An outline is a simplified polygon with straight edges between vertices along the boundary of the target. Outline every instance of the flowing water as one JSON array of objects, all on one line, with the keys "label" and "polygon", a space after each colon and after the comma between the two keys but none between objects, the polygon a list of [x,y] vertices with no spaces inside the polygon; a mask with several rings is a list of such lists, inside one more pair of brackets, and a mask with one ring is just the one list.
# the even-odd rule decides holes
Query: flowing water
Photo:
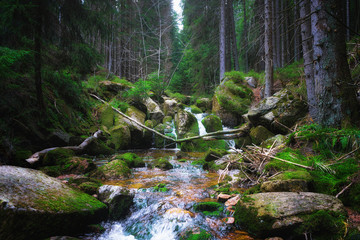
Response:
[{"label": "flowing water", "polygon": [[[212,186],[216,185],[218,180],[218,174],[205,172],[200,166],[192,165],[192,160],[201,157],[200,153],[188,155],[188,161],[182,162],[175,160],[177,150],[150,150],[143,152],[135,152],[144,159],[147,165],[157,158],[166,156],[170,161],[174,168],[170,170],[164,171],[156,168],[152,169],[147,167],[134,169],[132,179],[105,182],[105,184],[112,185],[121,186],[135,192],[134,205],[130,210],[129,214],[125,219],[118,221],[109,221],[102,224],[106,230],[104,233],[85,236],[84,239],[110,240],[171,240],[180,239],[187,231],[198,232],[202,229],[212,234],[212,239],[227,240],[234,239],[253,239],[243,232],[236,232],[231,225],[226,224],[226,217],[232,215],[225,210],[219,217],[207,217],[200,213],[196,213],[193,209],[193,205],[198,202],[211,201],[217,201],[209,197],[214,193]],[[158,192],[154,191],[153,187],[160,183],[165,183],[168,190],[167,192]]]}]

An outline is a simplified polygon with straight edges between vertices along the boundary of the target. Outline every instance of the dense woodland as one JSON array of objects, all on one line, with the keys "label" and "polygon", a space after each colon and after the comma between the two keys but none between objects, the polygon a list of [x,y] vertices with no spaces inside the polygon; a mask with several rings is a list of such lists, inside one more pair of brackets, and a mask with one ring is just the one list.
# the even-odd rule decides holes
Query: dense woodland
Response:
[{"label": "dense woodland", "polygon": [[[72,173],[87,182],[81,189],[82,182],[67,178],[72,183],[69,197],[60,196],[60,208],[56,202],[58,195],[41,192],[41,200],[47,199],[45,212],[50,209],[62,213],[63,202],[70,201],[72,208],[64,207],[72,213],[91,206],[98,209],[96,221],[109,219],[109,210],[109,202],[93,198],[104,181],[122,179],[133,180],[133,168],[146,166],[144,161],[131,151],[119,156],[119,151],[156,148],[179,147],[182,163],[191,160],[204,171],[220,172],[216,186],[211,188],[213,198],[223,193],[238,199],[230,206],[231,216],[222,216],[223,206],[217,202],[212,205],[220,208],[216,214],[236,223],[232,229],[241,228],[258,237],[267,237],[273,222],[252,216],[254,210],[245,206],[251,199],[246,196],[268,192],[262,184],[268,181],[299,181],[302,189],[285,191],[280,203],[286,203],[290,192],[303,192],[304,199],[311,195],[309,202],[323,204],[325,198],[342,208],[333,210],[328,208],[300,214],[301,222],[288,239],[359,239],[359,231],[360,189],[359,153],[360,145],[360,0],[182,0],[183,15],[180,26],[171,0],[1,0],[0,7],[0,238],[9,239],[20,229],[22,216],[11,215],[15,221],[6,221],[8,210],[1,194],[10,191],[5,197],[16,195],[7,186],[19,186],[16,177],[26,177],[29,168],[38,169],[31,173],[53,182],[52,178]],[[29,228],[39,230],[29,233],[30,239],[36,239],[38,232],[45,238],[55,234],[72,234],[78,230],[67,214],[64,224],[43,219],[50,226]],[[148,169],[158,168],[165,172],[173,167],[167,159],[155,159]],[[197,233],[184,230],[180,239],[198,239],[197,234],[208,236],[200,239],[211,239],[210,230]],[[205,134],[201,136],[196,113],[203,113],[211,124],[207,123]],[[234,140],[233,157],[219,164],[215,161],[229,154],[229,139]],[[155,183],[154,192],[167,192],[168,183]],[[238,170],[238,181],[230,183],[232,178],[225,175],[234,169]],[[186,153],[207,152],[203,157],[195,160]],[[192,201],[188,208],[196,212],[201,208]],[[98,166],[93,162],[99,157],[108,158]],[[88,221],[95,219],[94,210],[90,208]],[[27,232],[18,232],[19,239],[27,239]],[[237,204],[245,187],[243,205]],[[271,204],[276,195],[262,202]],[[120,205],[128,211],[129,207],[123,201]],[[30,224],[37,223],[30,214]],[[349,208],[345,214],[342,203]],[[71,201],[80,201],[79,206]],[[41,201],[40,212],[44,209]]]}]

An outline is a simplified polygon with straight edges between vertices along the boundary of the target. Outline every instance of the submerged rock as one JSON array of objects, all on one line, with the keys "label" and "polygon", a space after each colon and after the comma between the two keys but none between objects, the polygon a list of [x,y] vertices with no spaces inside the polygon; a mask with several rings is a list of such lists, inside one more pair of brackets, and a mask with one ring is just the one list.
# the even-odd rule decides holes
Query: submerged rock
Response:
[{"label": "submerged rock", "polygon": [[[341,224],[344,219],[345,212],[344,207],[340,200],[332,196],[317,193],[305,192],[273,192],[269,193],[263,193],[253,194],[242,197],[236,206],[236,210],[234,215],[236,223],[240,226],[246,229],[251,233],[263,237],[268,237],[275,233],[278,236],[295,236],[303,231],[311,231],[315,234],[320,232],[326,234],[341,234],[344,230],[345,225]],[[317,220],[313,216],[326,219],[326,221],[316,223],[311,221]]]},{"label": "submerged rock", "polygon": [[99,188],[99,192],[98,195],[100,200],[108,205],[109,209],[109,217],[113,220],[117,220],[122,218],[126,216],[129,212],[130,208],[133,204],[133,200],[135,195],[135,191],[131,191],[125,188],[119,186],[105,185],[104,185]]},{"label": "submerged rock", "polygon": [[41,172],[36,170],[10,166],[0,166],[0,239],[41,239],[56,235],[65,235],[77,233],[83,231],[88,224],[99,222],[103,220],[107,217],[107,206],[91,196],[69,187],[57,180]]}]

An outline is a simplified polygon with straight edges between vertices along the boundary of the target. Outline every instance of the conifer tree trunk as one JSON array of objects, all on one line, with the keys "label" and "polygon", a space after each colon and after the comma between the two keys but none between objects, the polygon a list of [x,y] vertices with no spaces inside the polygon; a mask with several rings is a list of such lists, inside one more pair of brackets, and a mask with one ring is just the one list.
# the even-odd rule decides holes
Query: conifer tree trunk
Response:
[{"label": "conifer tree trunk", "polygon": [[225,0],[219,0],[221,1],[220,10],[220,14],[219,39],[219,60],[220,62],[219,67],[220,77],[220,81],[222,80],[225,74]]},{"label": "conifer tree trunk", "polygon": [[265,49],[265,97],[269,97],[272,95],[273,77],[273,62],[272,35],[272,20],[271,16],[272,8],[272,0],[264,0],[265,14],[265,45],[264,43]]},{"label": "conifer tree trunk", "polygon": [[304,19],[308,13],[310,13],[310,0],[303,0],[299,2],[300,6],[300,17],[302,20],[301,28],[302,44],[303,50],[304,66],[304,70],[307,90],[308,106],[310,115],[312,119],[316,121],[317,113],[317,104],[315,94],[314,74],[313,63],[312,41],[311,34],[311,25],[310,18]]},{"label": "conifer tree trunk", "polygon": [[343,9],[342,1],[332,0],[313,0],[311,5],[312,19],[312,33],[314,37],[313,48],[315,88],[315,92],[317,97],[318,109],[318,113],[317,122],[324,126],[332,126],[339,127],[343,119],[350,117],[354,117],[358,115],[358,109],[356,100],[355,86],[352,81],[346,56],[346,52],[344,28],[338,20],[342,19]]},{"label": "conifer tree trunk", "polygon": [[36,3],[37,9],[37,13],[35,25],[35,39],[34,37],[35,43],[34,42],[35,47],[34,60],[34,68],[36,92],[37,100],[38,105],[41,113],[44,113],[45,109],[42,86],[42,76],[41,72],[42,70],[41,55],[42,45],[41,47],[42,35],[42,27],[43,23],[42,19],[43,13],[43,0],[36,0],[35,5]]},{"label": "conifer tree trunk", "polygon": [[246,0],[243,0],[242,3],[243,3],[243,7],[244,29],[244,35],[243,33],[244,39],[243,43],[244,45],[244,67],[245,72],[248,72],[248,64],[249,66],[248,59],[248,40],[247,33],[248,29],[247,24],[246,4]]},{"label": "conifer tree trunk", "polygon": [[239,62],[237,48],[236,34],[234,16],[233,2],[232,0],[228,0],[229,14],[230,25],[231,31],[231,47],[234,64],[234,67],[235,71],[239,71],[240,70],[239,66]]},{"label": "conifer tree trunk", "polygon": [[281,61],[281,45],[280,26],[280,13],[279,9],[280,5],[280,0],[275,0],[275,9],[273,9],[273,10],[275,17],[275,32],[272,33],[275,35],[275,41],[274,45],[276,46],[275,49],[275,57],[274,61],[276,65],[276,67],[280,67],[282,66]]}]

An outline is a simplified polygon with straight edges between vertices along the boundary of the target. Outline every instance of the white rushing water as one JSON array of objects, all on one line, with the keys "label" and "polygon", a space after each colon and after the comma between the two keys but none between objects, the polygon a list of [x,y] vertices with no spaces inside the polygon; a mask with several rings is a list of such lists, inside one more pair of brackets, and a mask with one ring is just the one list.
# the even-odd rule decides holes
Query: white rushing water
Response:
[{"label": "white rushing water", "polygon": [[204,113],[195,114],[191,112],[191,108],[190,107],[186,107],[185,109],[184,107],[184,110],[191,113],[196,117],[199,128],[199,135],[203,135],[207,133],[205,127],[202,123],[201,121],[207,116],[210,114]]}]

